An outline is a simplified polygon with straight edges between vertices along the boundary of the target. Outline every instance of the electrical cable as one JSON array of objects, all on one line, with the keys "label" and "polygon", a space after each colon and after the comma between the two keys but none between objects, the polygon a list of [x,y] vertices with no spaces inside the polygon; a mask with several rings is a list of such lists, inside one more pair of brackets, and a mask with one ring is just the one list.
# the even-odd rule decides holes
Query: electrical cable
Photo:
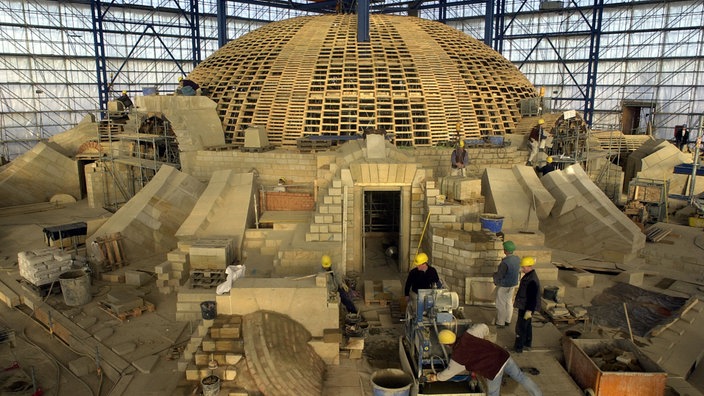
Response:
[{"label": "electrical cable", "polygon": [[[94,395],[93,391],[89,384],[76,375],[67,367],[52,355],[44,349],[40,347],[30,339],[26,332],[26,329],[23,329],[22,335],[25,341],[30,345],[39,350],[52,360],[57,367],[63,368],[66,372],[70,373],[73,377],[84,385],[89,390],[91,395]],[[57,381],[57,387],[60,387],[60,381]]]}]

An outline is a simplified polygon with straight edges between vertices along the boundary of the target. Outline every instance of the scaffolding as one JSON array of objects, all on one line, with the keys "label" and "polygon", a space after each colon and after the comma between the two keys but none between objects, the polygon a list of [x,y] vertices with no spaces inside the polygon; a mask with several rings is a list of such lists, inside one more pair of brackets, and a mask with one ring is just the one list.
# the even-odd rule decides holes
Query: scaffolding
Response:
[{"label": "scaffolding", "polygon": [[[214,0],[62,1],[39,0],[35,1],[8,0],[0,3],[0,76],[0,154],[10,160],[30,149],[35,143],[75,125],[86,115],[101,110],[115,92],[141,93],[144,87],[156,87],[162,91],[174,91],[178,77],[188,73],[230,39],[235,39],[273,21],[305,15],[338,12],[338,0],[304,1],[247,0],[236,2]],[[545,87],[553,110],[580,110],[592,129],[621,129],[622,101],[649,101],[658,107],[651,121],[654,136],[670,139],[674,125],[693,124],[704,105],[704,31],[700,28],[704,15],[704,3],[700,0],[676,1],[640,1],[566,0],[413,1],[391,0],[371,3],[371,12],[410,15],[441,21],[491,45],[517,66],[536,86]],[[346,12],[354,12],[353,2],[340,2]]]}]

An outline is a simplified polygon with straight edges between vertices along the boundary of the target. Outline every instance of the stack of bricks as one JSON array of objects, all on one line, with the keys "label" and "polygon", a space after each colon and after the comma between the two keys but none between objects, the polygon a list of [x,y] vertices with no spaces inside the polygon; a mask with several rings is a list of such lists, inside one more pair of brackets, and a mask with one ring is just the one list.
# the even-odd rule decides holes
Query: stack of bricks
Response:
[{"label": "stack of bricks", "polygon": [[48,284],[58,280],[60,274],[71,269],[73,260],[71,254],[65,252],[57,246],[29,251],[21,252],[18,253],[18,263],[20,275],[27,281],[36,286],[40,286]]},{"label": "stack of bricks", "polygon": [[161,294],[169,294],[173,292],[187,281],[190,267],[189,254],[186,252],[177,248],[177,249],[167,253],[167,261],[155,266],[155,271],[157,275],[156,284]]},{"label": "stack of bricks", "polygon": [[286,192],[262,191],[260,195],[264,206],[264,211],[310,211],[314,209],[315,205],[313,194],[304,193]]},{"label": "stack of bricks", "polygon": [[186,369],[186,379],[190,381],[198,381],[210,375],[216,375],[224,380],[234,380],[236,376],[235,365],[243,358],[244,350],[244,342],[242,336],[242,316],[236,315],[232,316],[224,316],[214,319],[206,334],[202,337],[200,345],[193,354],[193,361],[188,363]]},{"label": "stack of bricks", "polygon": [[324,241],[342,241],[342,204],[343,194],[342,181],[338,179],[333,179],[331,187],[327,189],[327,192],[321,191],[322,200],[319,199],[317,210],[313,217],[313,221],[305,237],[307,242]]}]

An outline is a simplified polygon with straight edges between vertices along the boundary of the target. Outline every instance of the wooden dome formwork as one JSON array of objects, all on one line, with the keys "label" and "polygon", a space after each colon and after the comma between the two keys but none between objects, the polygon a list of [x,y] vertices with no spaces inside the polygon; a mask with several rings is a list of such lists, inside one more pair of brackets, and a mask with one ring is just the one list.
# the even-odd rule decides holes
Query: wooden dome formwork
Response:
[{"label": "wooden dome formwork", "polygon": [[348,136],[360,134],[369,128],[381,129],[393,134],[396,146],[432,146],[450,143],[459,139],[479,139],[486,136],[510,134],[520,118],[519,100],[538,96],[537,90],[514,65],[482,42],[444,24],[414,17],[383,15],[370,15],[370,43],[357,42],[357,15],[324,15],[299,17],[269,24],[228,43],[195,68],[189,77],[207,89],[207,95],[217,103],[217,111],[222,121],[226,143],[242,144],[246,127],[261,126],[267,130],[269,142],[275,146],[296,147],[297,139],[307,136]]}]

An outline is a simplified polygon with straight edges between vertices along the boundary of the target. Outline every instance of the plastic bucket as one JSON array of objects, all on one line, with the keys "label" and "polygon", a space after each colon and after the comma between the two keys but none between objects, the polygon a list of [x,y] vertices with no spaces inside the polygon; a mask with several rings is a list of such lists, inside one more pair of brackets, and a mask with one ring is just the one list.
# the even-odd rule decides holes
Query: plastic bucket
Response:
[{"label": "plastic bucket", "polygon": [[201,309],[202,317],[205,320],[210,320],[215,319],[216,315],[217,315],[216,310],[216,302],[214,301],[205,301],[200,304]]},{"label": "plastic bucket", "polygon": [[83,269],[72,270],[59,275],[59,280],[65,304],[69,306],[80,306],[92,301],[92,296],[90,288],[90,279],[87,273]]},{"label": "plastic bucket", "polygon": [[482,229],[486,229],[494,233],[500,232],[502,228],[504,217],[499,215],[491,214],[482,214],[479,219]]},{"label": "plastic bucket", "polygon": [[375,396],[406,396],[410,395],[410,390],[413,380],[411,376],[403,371],[398,369],[384,369],[376,371],[372,374],[371,378],[373,394]]},{"label": "plastic bucket", "polygon": [[221,382],[219,377],[215,375],[211,375],[206,377],[201,380],[202,394],[204,396],[215,396],[219,395]]}]

